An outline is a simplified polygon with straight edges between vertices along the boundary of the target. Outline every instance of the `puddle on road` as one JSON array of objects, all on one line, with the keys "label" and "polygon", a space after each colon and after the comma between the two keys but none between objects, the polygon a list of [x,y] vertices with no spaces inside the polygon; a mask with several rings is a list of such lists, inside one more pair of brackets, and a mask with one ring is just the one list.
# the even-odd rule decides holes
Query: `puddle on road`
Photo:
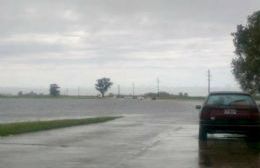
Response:
[{"label": "puddle on road", "polygon": [[250,140],[243,136],[229,136],[223,135],[221,136],[211,136],[207,141],[203,142],[199,142],[199,152],[198,150],[199,158],[198,156],[199,167],[203,168],[204,167],[214,167],[218,168],[225,167],[243,168],[248,167],[256,168],[260,167],[260,141]]}]

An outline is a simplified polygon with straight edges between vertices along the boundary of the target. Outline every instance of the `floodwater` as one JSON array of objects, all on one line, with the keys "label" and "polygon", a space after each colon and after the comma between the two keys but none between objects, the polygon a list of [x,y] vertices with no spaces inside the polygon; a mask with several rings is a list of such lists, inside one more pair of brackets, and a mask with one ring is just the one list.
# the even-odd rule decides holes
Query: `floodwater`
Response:
[{"label": "floodwater", "polygon": [[73,167],[82,168],[106,168],[110,167],[117,168],[170,168],[174,167],[183,168],[206,168],[210,167],[217,168],[256,168],[260,167],[260,142],[248,139],[246,136],[238,135],[222,134],[210,135],[207,141],[201,143],[198,139],[198,112],[194,108],[196,104],[201,104],[201,101],[153,100],[111,99],[96,100],[84,99],[0,99],[0,118],[2,122],[6,122],[18,120],[24,120],[62,118],[72,118],[88,116],[107,115],[121,115],[125,117],[105,123],[60,129],[0,138],[0,167],[11,168],[44,168],[48,167],[63,168],[69,168]]},{"label": "floodwater", "polygon": [[244,136],[227,135],[229,136],[218,135],[220,136],[212,136],[205,142],[199,142],[199,163],[200,167],[207,167],[224,168],[228,167],[241,168],[260,168],[260,142],[253,140],[249,140]]},{"label": "floodwater", "polygon": [[62,118],[73,118],[93,116],[123,115],[134,114],[160,115],[166,117],[170,115],[177,117],[186,118],[182,121],[189,122],[193,122],[197,121],[198,112],[193,108],[197,104],[202,102],[198,101],[183,101],[161,100],[147,100],[125,99],[116,99],[112,98],[108,99],[70,99],[40,98],[36,99],[26,98],[0,98],[0,122],[20,121],[45,119]]}]

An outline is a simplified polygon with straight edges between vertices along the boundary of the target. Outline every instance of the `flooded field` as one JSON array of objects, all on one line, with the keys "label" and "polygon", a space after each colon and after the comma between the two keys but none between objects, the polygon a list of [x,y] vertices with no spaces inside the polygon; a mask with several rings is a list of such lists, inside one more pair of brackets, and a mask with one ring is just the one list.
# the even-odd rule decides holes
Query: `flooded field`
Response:
[{"label": "flooded field", "polygon": [[166,117],[171,116],[182,118],[181,121],[190,122],[194,123],[198,118],[198,111],[195,110],[195,105],[201,103],[201,101],[187,101],[165,100],[144,100],[122,99],[56,99],[34,99],[24,98],[26,99],[19,98],[17,99],[13,98],[8,99],[0,99],[0,122],[18,121],[31,120],[48,119],[57,118],[73,118],[91,116],[123,115],[136,114],[158,115],[162,117]]}]

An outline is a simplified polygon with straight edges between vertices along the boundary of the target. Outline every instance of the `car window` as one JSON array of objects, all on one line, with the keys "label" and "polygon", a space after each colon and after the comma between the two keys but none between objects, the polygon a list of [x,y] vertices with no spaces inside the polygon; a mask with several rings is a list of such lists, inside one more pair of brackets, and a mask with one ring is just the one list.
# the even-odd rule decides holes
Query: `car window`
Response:
[{"label": "car window", "polygon": [[255,104],[251,97],[247,95],[237,95],[233,94],[228,95],[224,94],[223,95],[219,94],[221,95],[210,95],[208,99],[206,104],[209,105],[221,105],[228,106],[241,105],[250,106],[254,106]]}]

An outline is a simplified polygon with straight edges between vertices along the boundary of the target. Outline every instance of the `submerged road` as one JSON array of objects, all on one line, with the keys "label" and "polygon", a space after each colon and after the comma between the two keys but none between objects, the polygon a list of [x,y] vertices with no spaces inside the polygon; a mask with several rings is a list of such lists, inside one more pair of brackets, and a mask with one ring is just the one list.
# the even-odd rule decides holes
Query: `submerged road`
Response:
[{"label": "submerged road", "polygon": [[[192,114],[182,112],[182,115],[170,115],[170,113],[155,113],[125,114],[124,117],[110,122],[100,124],[67,128],[7,137],[0,139],[0,167],[3,168],[97,168],[171,168],[176,167],[180,168],[221,167],[233,167],[240,168],[249,167],[256,168],[260,166],[260,144],[257,142],[248,142],[245,137],[241,136],[227,135],[211,135],[206,143],[199,143],[198,138],[198,124],[193,116],[194,120],[188,120]],[[173,106],[177,103],[172,102]],[[187,102],[182,105],[187,105]]]}]

